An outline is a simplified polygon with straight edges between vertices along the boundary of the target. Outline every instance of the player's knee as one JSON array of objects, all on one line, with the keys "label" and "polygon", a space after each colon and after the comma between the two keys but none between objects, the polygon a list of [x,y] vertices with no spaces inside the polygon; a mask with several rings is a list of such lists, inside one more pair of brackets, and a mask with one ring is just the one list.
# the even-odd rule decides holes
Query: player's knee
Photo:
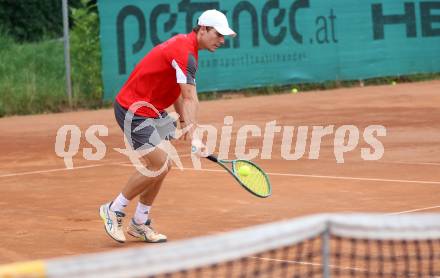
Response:
[{"label": "player's knee", "polygon": [[150,162],[149,168],[154,171],[161,171],[163,175],[164,174],[168,173],[171,170],[169,161],[165,158],[166,159],[158,159]]},{"label": "player's knee", "polygon": [[[161,175],[165,175],[168,174],[168,171],[169,173],[172,167],[170,161],[165,161],[163,165],[162,164],[163,168],[163,170],[161,174]],[[165,165],[166,163],[166,166],[164,166]]]}]

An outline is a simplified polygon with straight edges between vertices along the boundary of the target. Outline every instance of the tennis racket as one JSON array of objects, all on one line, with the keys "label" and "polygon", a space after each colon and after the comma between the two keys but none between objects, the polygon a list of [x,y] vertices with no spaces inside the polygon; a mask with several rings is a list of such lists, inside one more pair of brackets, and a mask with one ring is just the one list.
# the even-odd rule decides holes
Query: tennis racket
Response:
[{"label": "tennis racket", "polygon": [[255,164],[249,161],[240,159],[236,160],[223,160],[219,159],[214,155],[210,155],[206,157],[206,158],[213,162],[217,163],[229,172],[241,186],[249,192],[258,197],[265,198],[271,195],[271,185],[268,177],[266,173],[259,167]]}]

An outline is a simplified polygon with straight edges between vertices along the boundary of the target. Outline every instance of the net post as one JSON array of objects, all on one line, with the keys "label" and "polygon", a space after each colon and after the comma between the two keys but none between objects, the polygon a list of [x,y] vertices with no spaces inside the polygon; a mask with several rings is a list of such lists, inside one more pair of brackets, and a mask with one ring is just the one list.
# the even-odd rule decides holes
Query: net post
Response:
[{"label": "net post", "polygon": [[327,221],[325,226],[327,227],[325,229],[321,236],[321,240],[322,242],[321,246],[322,258],[322,270],[323,278],[330,278],[330,223],[331,222]]}]

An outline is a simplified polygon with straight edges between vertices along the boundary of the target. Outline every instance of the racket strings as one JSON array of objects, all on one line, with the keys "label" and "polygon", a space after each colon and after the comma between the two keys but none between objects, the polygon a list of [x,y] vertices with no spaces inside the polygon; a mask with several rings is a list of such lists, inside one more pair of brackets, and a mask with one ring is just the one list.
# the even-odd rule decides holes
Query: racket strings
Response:
[{"label": "racket strings", "polygon": [[[252,164],[245,161],[237,161],[234,166],[235,173],[245,187],[252,191],[261,196],[266,196],[270,195],[270,186],[265,175],[259,168]],[[247,166],[250,172],[245,175],[240,174],[239,168]]]}]

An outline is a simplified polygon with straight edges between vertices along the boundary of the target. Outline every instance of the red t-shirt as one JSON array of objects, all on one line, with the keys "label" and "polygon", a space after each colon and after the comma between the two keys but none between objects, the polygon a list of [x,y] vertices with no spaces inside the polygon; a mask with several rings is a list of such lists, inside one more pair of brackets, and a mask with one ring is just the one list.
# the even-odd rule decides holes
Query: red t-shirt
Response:
[{"label": "red t-shirt", "polygon": [[[188,34],[179,34],[153,48],[141,61],[134,69],[116,97],[116,101],[123,107],[127,109],[134,103],[138,101],[145,101],[151,104],[160,112],[162,112],[174,103],[180,95],[180,88],[179,83],[190,84],[195,85],[195,75],[197,70],[198,58],[198,46],[195,31]],[[152,109],[145,107],[141,107],[135,111],[135,114],[147,117],[155,117],[159,116]]]}]

